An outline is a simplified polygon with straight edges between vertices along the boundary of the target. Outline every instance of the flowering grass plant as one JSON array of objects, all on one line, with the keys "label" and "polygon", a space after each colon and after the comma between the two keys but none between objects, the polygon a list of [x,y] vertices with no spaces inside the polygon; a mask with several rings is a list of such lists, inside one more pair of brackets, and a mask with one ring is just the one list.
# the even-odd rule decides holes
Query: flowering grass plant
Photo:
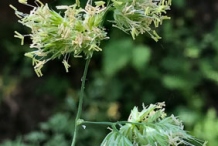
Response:
[{"label": "flowering grass plant", "polygon": [[143,110],[139,111],[137,107],[133,108],[127,121],[109,122],[98,122],[86,121],[80,118],[82,113],[83,97],[86,77],[90,60],[95,51],[102,51],[100,44],[102,40],[110,39],[109,38],[103,26],[104,19],[108,11],[112,11],[113,13],[114,20],[112,20],[113,26],[118,28],[131,35],[134,40],[139,34],[147,33],[157,42],[161,37],[156,33],[155,28],[160,26],[164,20],[171,18],[166,15],[167,10],[170,10],[171,0],[113,0],[107,4],[102,1],[97,1],[93,4],[91,0],[88,0],[85,8],[80,7],[80,1],[76,0],[75,4],[68,6],[67,5],[57,6],[58,12],[50,9],[48,5],[36,0],[36,6],[29,5],[26,0],[19,0],[20,3],[32,7],[32,9],[28,15],[17,10],[14,6],[10,5],[10,7],[14,9],[20,23],[30,29],[30,34],[23,35],[15,30],[15,37],[20,38],[21,40],[21,45],[23,45],[25,37],[30,37],[32,41],[29,47],[34,50],[24,54],[31,59],[36,73],[40,78],[42,75],[42,68],[50,60],[62,58],[62,62],[67,73],[70,66],[68,60],[71,55],[75,57],[83,57],[86,59],[86,63],[83,75],[78,108],[75,122],[75,126],[73,134],[73,138],[71,146],[75,146],[78,132],[78,126],[90,124],[98,124],[110,126],[111,131],[105,138],[101,144],[101,146],[177,146],[181,144],[191,146],[193,146],[192,141],[198,141],[186,132],[182,123],[174,115],[167,117],[164,111],[165,103],[152,104],[147,107],[143,105]]}]

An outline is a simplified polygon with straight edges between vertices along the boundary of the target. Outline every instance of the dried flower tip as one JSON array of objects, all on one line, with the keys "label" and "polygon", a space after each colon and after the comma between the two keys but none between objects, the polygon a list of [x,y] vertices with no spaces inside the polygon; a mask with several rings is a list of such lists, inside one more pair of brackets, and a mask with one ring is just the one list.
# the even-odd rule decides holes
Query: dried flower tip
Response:
[{"label": "dried flower tip", "polygon": [[66,5],[58,5],[60,6],[56,6],[56,8],[61,10],[62,9],[68,9],[70,7]]},{"label": "dried flower tip", "polygon": [[27,0],[18,0],[18,2],[23,4],[27,4]]},{"label": "dried flower tip", "polygon": [[36,0],[34,1],[38,3],[42,6],[44,6],[44,5],[40,0]]},{"label": "dried flower tip", "polygon": [[25,53],[24,56],[31,58],[35,57],[33,56],[35,55],[31,52],[27,52],[29,53]]},{"label": "dried flower tip", "polygon": [[45,60],[42,61],[36,60],[35,59],[36,63],[35,61],[36,64],[34,68],[35,71],[38,77],[44,76],[43,75],[42,73],[41,70],[43,66],[46,62]]},{"label": "dried flower tip", "polygon": [[15,32],[14,38],[15,37],[21,39],[21,45],[25,44],[24,43],[24,36],[19,33],[16,31]]},{"label": "dried flower tip", "polygon": [[69,70],[68,70],[70,66],[66,60],[63,60],[62,62],[64,65],[66,72],[69,72]]},{"label": "dried flower tip", "polygon": [[14,6],[10,4],[9,6],[15,11],[15,14],[18,18],[22,19],[22,17],[24,14],[23,13],[18,11]]},{"label": "dried flower tip", "polygon": [[15,11],[17,11],[17,10],[14,6],[10,4],[9,6]]}]

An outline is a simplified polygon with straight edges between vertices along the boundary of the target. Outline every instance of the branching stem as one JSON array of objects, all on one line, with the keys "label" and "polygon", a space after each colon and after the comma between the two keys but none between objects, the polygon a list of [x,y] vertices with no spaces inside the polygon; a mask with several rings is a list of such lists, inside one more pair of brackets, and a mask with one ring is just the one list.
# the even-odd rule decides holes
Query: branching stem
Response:
[{"label": "branching stem", "polygon": [[80,120],[82,109],[83,102],[84,96],[85,83],[88,70],[88,68],[91,58],[88,58],[86,61],[85,67],[82,78],[82,83],[80,91],[79,102],[78,108],[75,121],[75,125],[73,139],[71,145],[71,146],[75,146],[76,142],[77,135],[78,131],[78,126],[80,125],[78,121]]}]

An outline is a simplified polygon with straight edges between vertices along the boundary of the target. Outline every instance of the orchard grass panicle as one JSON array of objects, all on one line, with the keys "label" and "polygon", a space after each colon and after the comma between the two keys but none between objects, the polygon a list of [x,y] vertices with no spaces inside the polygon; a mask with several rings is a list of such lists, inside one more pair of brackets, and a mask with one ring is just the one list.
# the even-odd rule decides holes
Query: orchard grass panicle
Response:
[{"label": "orchard grass panicle", "polygon": [[[67,72],[70,66],[67,61],[70,55],[70,54],[74,53],[74,57],[80,57],[91,58],[93,53],[93,52],[103,50],[99,47],[101,40],[108,39],[107,34],[102,26],[102,22],[106,11],[106,7],[102,3],[93,7],[87,3],[85,9],[77,8],[76,4],[69,6],[57,6],[57,9],[61,9],[65,11],[64,16],[50,9],[47,4],[43,5],[40,1],[36,1],[41,5],[39,6],[30,6],[33,7],[29,15],[18,11],[15,7],[11,6],[15,11],[15,14],[20,18],[19,22],[25,26],[31,29],[31,33],[27,35],[22,35],[16,31],[15,37],[21,38],[21,43],[23,46],[24,37],[28,36],[32,39],[32,43],[29,47],[35,49],[34,51],[26,53],[25,56],[32,58],[33,63],[35,71],[38,76],[43,76],[41,70],[44,64],[50,60],[58,58],[63,57],[63,63]],[[24,4],[27,4],[26,0],[21,2]]]},{"label": "orchard grass panicle", "polygon": [[111,132],[106,136],[101,145],[102,146],[107,146],[119,143],[119,146],[180,146],[178,145],[194,146],[190,141],[194,141],[202,145],[200,141],[190,135],[183,129],[184,127],[181,121],[177,119],[174,115],[167,117],[164,111],[164,107],[165,105],[164,101],[163,103],[151,104],[146,108],[143,104],[143,108],[140,112],[137,107],[134,107],[129,116],[127,123],[123,125],[119,124],[120,125],[120,129],[113,128]]},{"label": "orchard grass panicle", "polygon": [[60,11],[59,13],[49,8],[47,4],[44,4],[38,0],[36,0],[37,6],[33,6],[27,3],[27,0],[19,0],[19,2],[33,8],[28,15],[17,10],[14,6],[10,5],[15,11],[15,14],[20,18],[19,22],[31,30],[30,34],[23,35],[15,31],[16,37],[21,39],[21,45],[23,45],[25,37],[29,36],[33,43],[29,46],[35,50],[24,54],[26,56],[32,58],[34,69],[38,76],[43,76],[41,69],[48,61],[58,58],[63,58],[62,62],[67,73],[69,68],[68,59],[72,53],[75,57],[79,57],[92,58],[93,52],[103,50],[99,47],[102,40],[108,39],[106,31],[102,26],[106,12],[110,9],[114,11],[114,26],[132,35],[133,39],[140,34],[147,32],[156,42],[161,38],[152,27],[157,27],[166,19],[171,19],[166,14],[166,10],[170,10],[171,0],[112,0],[112,4],[105,7],[105,2],[101,1],[96,1],[94,6],[91,5],[92,1],[88,0],[85,8],[81,8],[79,0],[76,1],[76,4],[68,6],[56,6]]},{"label": "orchard grass panicle", "polygon": [[156,41],[157,41],[161,38],[156,32],[153,28],[153,27],[157,27],[162,24],[162,21],[166,19],[170,19],[171,18],[166,15],[166,10],[170,10],[171,0],[112,0],[113,4],[115,8],[114,13],[114,22],[113,20],[114,26],[124,31],[124,32],[131,33],[133,39],[140,34],[142,34],[146,32],[149,33],[152,38]]}]

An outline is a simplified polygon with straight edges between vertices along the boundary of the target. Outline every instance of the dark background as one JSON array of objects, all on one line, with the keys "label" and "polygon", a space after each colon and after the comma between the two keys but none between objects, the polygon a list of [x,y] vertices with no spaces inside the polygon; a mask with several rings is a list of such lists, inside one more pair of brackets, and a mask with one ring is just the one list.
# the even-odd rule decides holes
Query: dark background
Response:
[{"label": "dark background", "polygon": [[[110,22],[105,22],[105,26],[111,39],[103,42],[102,45],[103,51],[95,54],[94,55],[91,62],[87,81],[86,92],[86,97],[84,105],[83,118],[88,120],[99,121],[107,121],[126,120],[133,106],[141,106],[143,102],[147,105],[153,103],[165,101],[168,115],[173,114],[179,116],[184,122],[186,130],[200,139],[209,141],[209,146],[216,146],[218,142],[218,120],[217,116],[218,104],[218,23],[218,1],[214,0],[201,0],[197,1],[193,0],[173,0],[172,10],[168,12],[172,20],[165,21],[161,27],[157,30],[162,39],[156,43],[147,34],[141,35],[133,42],[130,36],[115,28],[112,28]],[[31,9],[13,0],[1,0],[0,4],[0,121],[0,146],[8,146],[18,144],[35,146],[39,145],[52,146],[66,146],[70,144],[75,113],[77,108],[78,94],[81,82],[81,78],[85,62],[84,59],[71,58],[70,62],[71,66],[69,73],[65,73],[65,69],[62,65],[61,60],[55,60],[48,63],[43,69],[43,77],[38,78],[34,72],[29,58],[24,57],[24,53],[30,50],[28,45],[31,41],[27,39],[24,46],[20,46],[20,40],[13,37],[15,30],[24,33],[29,31],[16,21],[19,19],[14,15],[14,11],[8,5],[12,4],[21,11],[27,12]],[[78,145],[99,145],[101,141],[108,131],[104,126],[90,126],[85,130],[80,129],[79,139]],[[67,0],[47,0],[42,3],[48,2],[49,6],[55,9],[55,5],[74,3]],[[109,13],[107,19],[112,19],[112,14]],[[82,1],[83,6],[86,1]]]}]

